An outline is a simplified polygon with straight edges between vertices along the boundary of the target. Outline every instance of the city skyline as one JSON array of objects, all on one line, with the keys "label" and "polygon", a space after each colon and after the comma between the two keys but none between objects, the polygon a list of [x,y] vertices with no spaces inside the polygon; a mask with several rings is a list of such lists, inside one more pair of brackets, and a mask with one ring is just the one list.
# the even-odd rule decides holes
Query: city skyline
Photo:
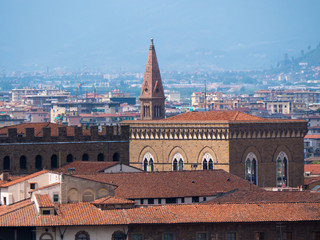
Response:
[{"label": "city skyline", "polygon": [[156,4],[146,1],[133,2],[127,1],[114,2],[97,0],[93,2],[79,1],[58,1],[52,2],[35,0],[24,2],[14,1],[0,3],[0,27],[2,34],[0,41],[0,71],[29,71],[51,69],[71,71],[81,71],[85,66],[90,71],[133,71],[142,72],[147,57],[145,53],[150,37],[154,38],[160,61],[160,70],[165,71],[175,70],[180,71],[217,70],[228,69],[235,70],[250,69],[265,69],[281,60],[282,54],[286,53],[290,56],[300,56],[301,50],[307,51],[308,47],[315,48],[320,41],[317,24],[320,20],[317,10],[320,3],[313,0],[307,3],[299,1],[266,1],[260,2],[249,0],[243,2],[231,1],[226,2],[214,1],[193,2],[189,1],[166,1]]}]

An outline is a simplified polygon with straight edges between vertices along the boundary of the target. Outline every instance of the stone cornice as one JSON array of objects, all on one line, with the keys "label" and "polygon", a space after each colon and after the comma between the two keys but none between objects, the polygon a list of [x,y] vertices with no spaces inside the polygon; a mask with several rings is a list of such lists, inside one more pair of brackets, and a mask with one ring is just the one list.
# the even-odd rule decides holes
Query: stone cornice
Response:
[{"label": "stone cornice", "polygon": [[221,140],[244,139],[261,139],[284,138],[303,138],[307,132],[307,126],[305,123],[285,124],[258,124],[235,124],[211,126],[204,126],[201,124],[193,126],[172,126],[169,125],[165,126],[138,126],[130,125],[130,140],[142,140],[146,139],[151,140],[157,140],[161,139],[170,140]]}]

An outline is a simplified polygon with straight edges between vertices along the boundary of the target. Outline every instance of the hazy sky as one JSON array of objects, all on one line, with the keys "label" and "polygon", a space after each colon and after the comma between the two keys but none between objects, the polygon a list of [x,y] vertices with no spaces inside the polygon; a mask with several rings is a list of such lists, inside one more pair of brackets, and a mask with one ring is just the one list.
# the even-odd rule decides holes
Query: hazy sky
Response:
[{"label": "hazy sky", "polygon": [[320,1],[316,0],[202,0],[165,0],[157,1],[135,0],[25,0],[0,0],[0,71],[22,71],[43,70],[47,67],[80,72],[86,65],[89,71],[144,71],[150,38],[154,39],[161,71],[177,70],[182,71],[195,71],[205,69],[243,69],[268,68],[279,60],[284,52],[292,56],[299,56],[301,49],[306,51],[309,44],[313,49],[320,41]]}]

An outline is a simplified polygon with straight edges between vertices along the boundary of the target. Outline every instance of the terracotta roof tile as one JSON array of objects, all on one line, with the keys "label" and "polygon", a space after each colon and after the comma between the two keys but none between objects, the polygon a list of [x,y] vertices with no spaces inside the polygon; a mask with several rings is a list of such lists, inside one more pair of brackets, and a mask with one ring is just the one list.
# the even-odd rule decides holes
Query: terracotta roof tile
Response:
[{"label": "terracotta roof tile", "polygon": [[319,182],[320,185],[320,177],[313,177],[311,178],[305,178],[304,181],[304,185],[308,185],[312,183]]},{"label": "terracotta roof tile", "polygon": [[179,197],[202,196],[212,196],[217,194],[231,191],[235,189],[263,191],[261,189],[245,180],[222,170],[208,170],[206,171],[179,171],[157,172],[118,173],[99,174],[89,175],[75,175],[79,177],[105,183],[114,184],[118,186],[115,190],[115,196],[118,197],[130,199],[139,198],[162,198]]},{"label": "terracotta roof tile", "polygon": [[50,172],[47,170],[43,170],[20,178],[18,178],[12,181],[8,181],[5,183],[0,185],[0,187],[8,187],[20,182],[22,182],[29,179],[36,177],[45,173]]},{"label": "terracotta roof tile", "polygon": [[304,172],[311,172],[312,175],[316,175],[320,174],[320,164],[305,164],[304,167]]},{"label": "terracotta roof tile", "polygon": [[54,204],[52,203],[48,194],[35,194],[35,197],[39,207],[41,208],[54,207]]},{"label": "terracotta roof tile", "polygon": [[320,134],[309,134],[304,137],[306,139],[320,139]]},{"label": "terracotta roof tile", "polygon": [[124,123],[179,123],[188,122],[199,123],[197,122],[205,123],[228,122],[305,122],[305,120],[277,119],[267,119],[255,116],[238,111],[221,110],[221,111],[191,112],[183,113],[175,116],[160,120],[148,120],[126,121],[121,122]]},{"label": "terracotta roof tile", "polygon": [[[22,134],[25,135],[26,133],[26,128],[34,128],[34,136],[39,137],[43,136],[42,129],[45,128],[51,128],[51,136],[58,136],[58,128],[61,127],[66,127],[67,132],[67,136],[74,136],[74,128],[72,127],[67,127],[64,125],[52,123],[31,123],[23,122],[25,123],[14,125],[8,126],[0,128],[0,135],[8,135],[8,129],[11,128],[16,128],[18,134]],[[84,129],[82,130],[84,135],[90,135],[90,130]]]},{"label": "terracotta roof tile", "polygon": [[[100,172],[102,172],[106,169],[118,164],[118,162],[90,162],[78,161],[74,161],[63,166],[59,169],[55,170],[55,172],[61,172],[65,174],[92,174]],[[76,169],[73,171],[69,171],[69,169]]]},{"label": "terracotta roof tile", "polygon": [[237,223],[242,222],[275,222],[316,221],[320,221],[320,203],[271,203],[247,204],[209,204],[205,205],[197,204],[175,205],[156,206],[144,208],[125,209],[117,210],[106,210],[102,211],[89,203],[59,204],[55,205],[57,215],[38,215],[33,205],[24,203],[13,211],[7,211],[0,215],[0,223],[1,227],[10,226],[71,226],[75,225],[80,226],[101,225],[153,224],[193,223],[218,223],[233,222]]},{"label": "terracotta roof tile", "polygon": [[109,196],[106,197],[98,199],[91,203],[96,204],[135,204],[135,201],[130,200],[122,198],[115,197]]},{"label": "terracotta roof tile", "polygon": [[236,191],[203,203],[202,204],[228,203],[284,203],[311,202],[315,202],[320,203],[320,193],[318,193],[307,191],[292,191],[288,192],[282,191],[281,192],[275,191]]}]

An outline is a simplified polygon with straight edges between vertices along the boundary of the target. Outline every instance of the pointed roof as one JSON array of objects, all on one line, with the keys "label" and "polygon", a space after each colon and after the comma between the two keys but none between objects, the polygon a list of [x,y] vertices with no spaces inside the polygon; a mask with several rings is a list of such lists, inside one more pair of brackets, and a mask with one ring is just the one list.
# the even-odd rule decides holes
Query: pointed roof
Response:
[{"label": "pointed roof", "polygon": [[156,55],[155,48],[153,43],[153,39],[151,37],[151,42],[148,55],[147,62],[143,79],[142,88],[140,98],[165,98],[162,83],[160,72]]}]

